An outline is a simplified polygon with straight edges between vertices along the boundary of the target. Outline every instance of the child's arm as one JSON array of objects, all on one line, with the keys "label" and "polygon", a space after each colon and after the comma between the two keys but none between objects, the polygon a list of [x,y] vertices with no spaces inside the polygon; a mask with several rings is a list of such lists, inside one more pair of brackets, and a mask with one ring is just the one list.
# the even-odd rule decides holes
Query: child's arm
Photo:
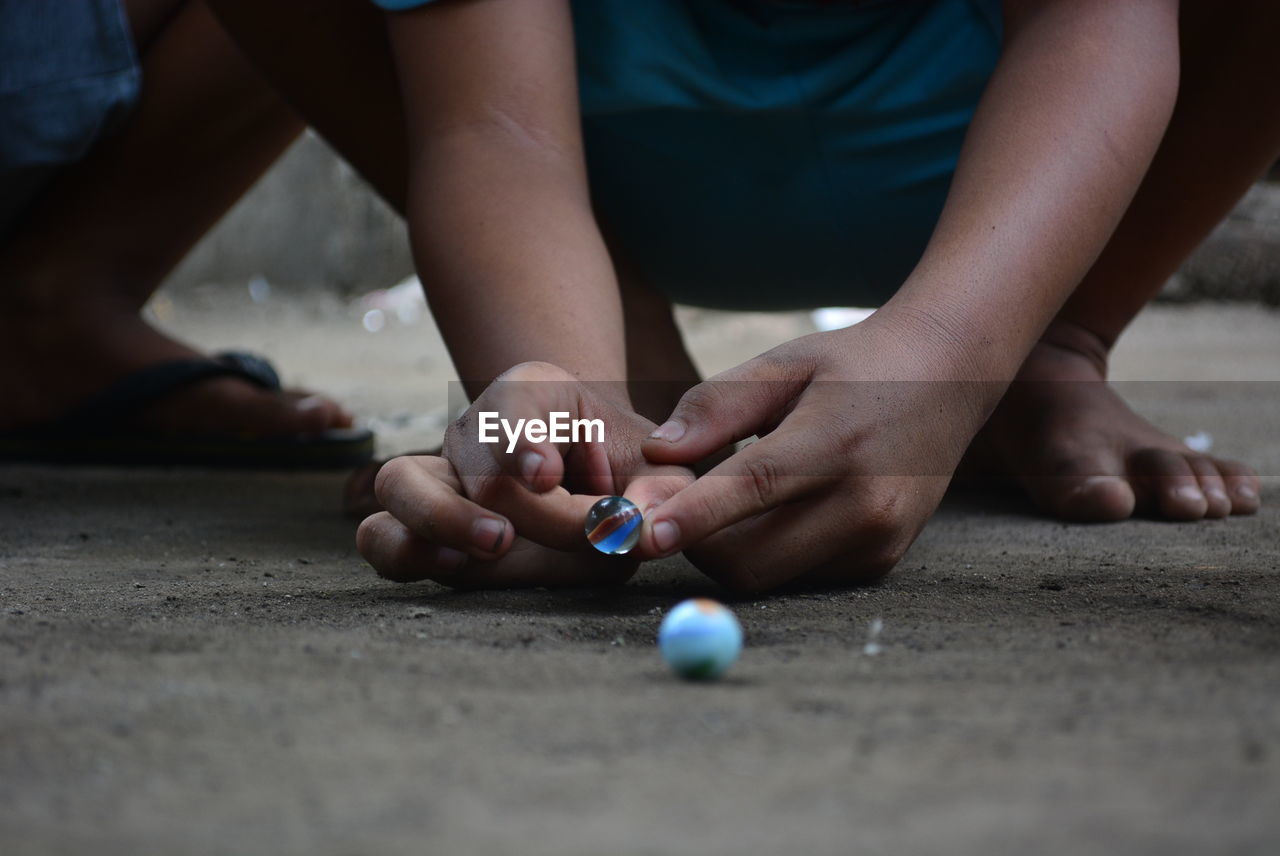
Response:
[{"label": "child's arm", "polygon": [[522,361],[541,360],[563,367],[578,378],[623,381],[625,374],[623,321],[615,274],[591,211],[580,132],[573,37],[568,0],[475,0],[448,2],[389,16],[389,31],[402,86],[409,143],[410,177],[407,212],[416,261],[436,318],[456,366],[473,397],[501,372]]},{"label": "child's arm", "polygon": [[[410,182],[406,207],[417,266],[449,351],[476,404],[467,418],[453,422],[446,436],[444,458],[401,458],[383,465],[376,488],[386,511],[364,520],[357,538],[361,551],[383,575],[399,580],[430,578],[452,585],[487,586],[603,582],[625,578],[637,564],[595,554],[586,544],[581,525],[590,499],[569,494],[562,485],[567,462],[576,465],[582,491],[631,494],[638,502],[658,502],[693,479],[683,468],[648,464],[639,454],[640,442],[653,425],[631,411],[626,388],[627,354],[618,281],[591,210],[580,133],[573,36],[567,0],[468,0],[389,16],[389,32],[401,83],[409,143]],[[546,418],[551,410],[591,416],[609,414],[607,444],[574,450],[522,440],[514,452],[477,443],[474,410],[495,409],[505,418]],[[503,373],[506,384],[489,385]]]},{"label": "child's arm", "polygon": [[1127,207],[1162,137],[1175,100],[1179,72],[1176,0],[1007,0],[1005,50],[969,131],[944,212],[921,262],[897,295],[868,321],[849,330],[799,339],[736,369],[691,391],[646,451],[652,461],[690,462],[731,440],[778,427],[659,508],[647,521],[640,548],[653,557],[691,546],[700,565],[726,581],[760,589],[804,575],[842,577],[883,571],[896,562],[935,507],[961,455],[1040,335],[1101,250]]}]

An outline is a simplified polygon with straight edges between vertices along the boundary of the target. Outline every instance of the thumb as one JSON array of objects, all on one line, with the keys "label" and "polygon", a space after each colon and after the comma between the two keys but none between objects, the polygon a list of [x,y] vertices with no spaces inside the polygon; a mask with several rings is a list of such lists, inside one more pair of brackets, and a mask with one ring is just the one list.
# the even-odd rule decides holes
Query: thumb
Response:
[{"label": "thumb", "polygon": [[630,480],[625,489],[623,495],[637,506],[646,517],[660,505],[693,483],[695,479],[694,475],[688,468],[673,466],[654,466],[650,465]]},{"label": "thumb", "polygon": [[754,435],[767,433],[783,419],[803,386],[802,382],[788,378],[758,379],[752,376],[752,361],[697,385],[686,392],[668,419],[645,439],[641,448],[647,460],[657,463],[692,465],[731,444]]}]

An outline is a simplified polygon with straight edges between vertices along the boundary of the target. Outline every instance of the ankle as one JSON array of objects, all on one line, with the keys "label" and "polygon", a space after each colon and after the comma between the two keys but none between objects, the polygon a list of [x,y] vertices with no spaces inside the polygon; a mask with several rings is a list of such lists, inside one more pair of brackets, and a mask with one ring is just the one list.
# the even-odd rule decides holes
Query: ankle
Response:
[{"label": "ankle", "polygon": [[1105,379],[1108,373],[1111,342],[1106,341],[1101,335],[1075,322],[1055,319],[1045,331],[1026,362],[1024,368],[1035,368],[1040,362],[1086,361],[1101,380]]}]

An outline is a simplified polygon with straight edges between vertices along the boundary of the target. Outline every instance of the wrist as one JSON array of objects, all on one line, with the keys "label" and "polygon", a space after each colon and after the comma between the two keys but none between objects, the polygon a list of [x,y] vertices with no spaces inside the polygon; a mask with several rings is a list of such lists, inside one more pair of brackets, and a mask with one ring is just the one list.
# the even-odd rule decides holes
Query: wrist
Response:
[{"label": "wrist", "polygon": [[867,321],[888,331],[901,345],[908,357],[908,370],[917,378],[929,380],[970,381],[989,385],[993,383],[1006,384],[1012,380],[1034,341],[1024,344],[1011,338],[1006,331],[992,331],[981,321],[944,305],[924,306],[914,303],[890,301]]}]

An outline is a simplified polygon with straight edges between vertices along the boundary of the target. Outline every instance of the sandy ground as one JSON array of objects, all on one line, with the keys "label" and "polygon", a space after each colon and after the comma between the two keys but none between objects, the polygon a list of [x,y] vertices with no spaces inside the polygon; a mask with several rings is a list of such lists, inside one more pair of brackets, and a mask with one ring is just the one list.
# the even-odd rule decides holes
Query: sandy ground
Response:
[{"label": "sandy ground", "polygon": [[[1280,315],[1252,308],[1160,308],[1144,318],[1116,358],[1130,399],[1178,433],[1212,432],[1217,450],[1249,460],[1269,475],[1263,514],[1185,526],[1143,520],[1108,526],[1066,525],[1030,516],[1015,497],[952,496],[895,574],[875,588],[734,602],[750,645],[728,681],[688,686],[667,676],[651,644],[662,611],[686,595],[717,592],[679,559],[647,566],[630,586],[615,590],[455,593],[430,585],[399,587],[378,580],[353,550],[351,525],[335,513],[341,476],[0,468],[0,852],[34,853],[519,854],[800,853],[1280,853],[1280,379]],[[290,377],[341,394],[383,430],[388,451],[430,444],[444,419],[448,364],[430,326],[392,324],[376,335],[363,331],[358,309],[321,297],[254,304],[238,294],[191,292],[154,307],[171,327],[207,346],[249,345],[278,359]],[[686,315],[691,341],[711,371],[809,328],[806,317]],[[871,620],[882,619],[881,654],[863,653]]]}]

